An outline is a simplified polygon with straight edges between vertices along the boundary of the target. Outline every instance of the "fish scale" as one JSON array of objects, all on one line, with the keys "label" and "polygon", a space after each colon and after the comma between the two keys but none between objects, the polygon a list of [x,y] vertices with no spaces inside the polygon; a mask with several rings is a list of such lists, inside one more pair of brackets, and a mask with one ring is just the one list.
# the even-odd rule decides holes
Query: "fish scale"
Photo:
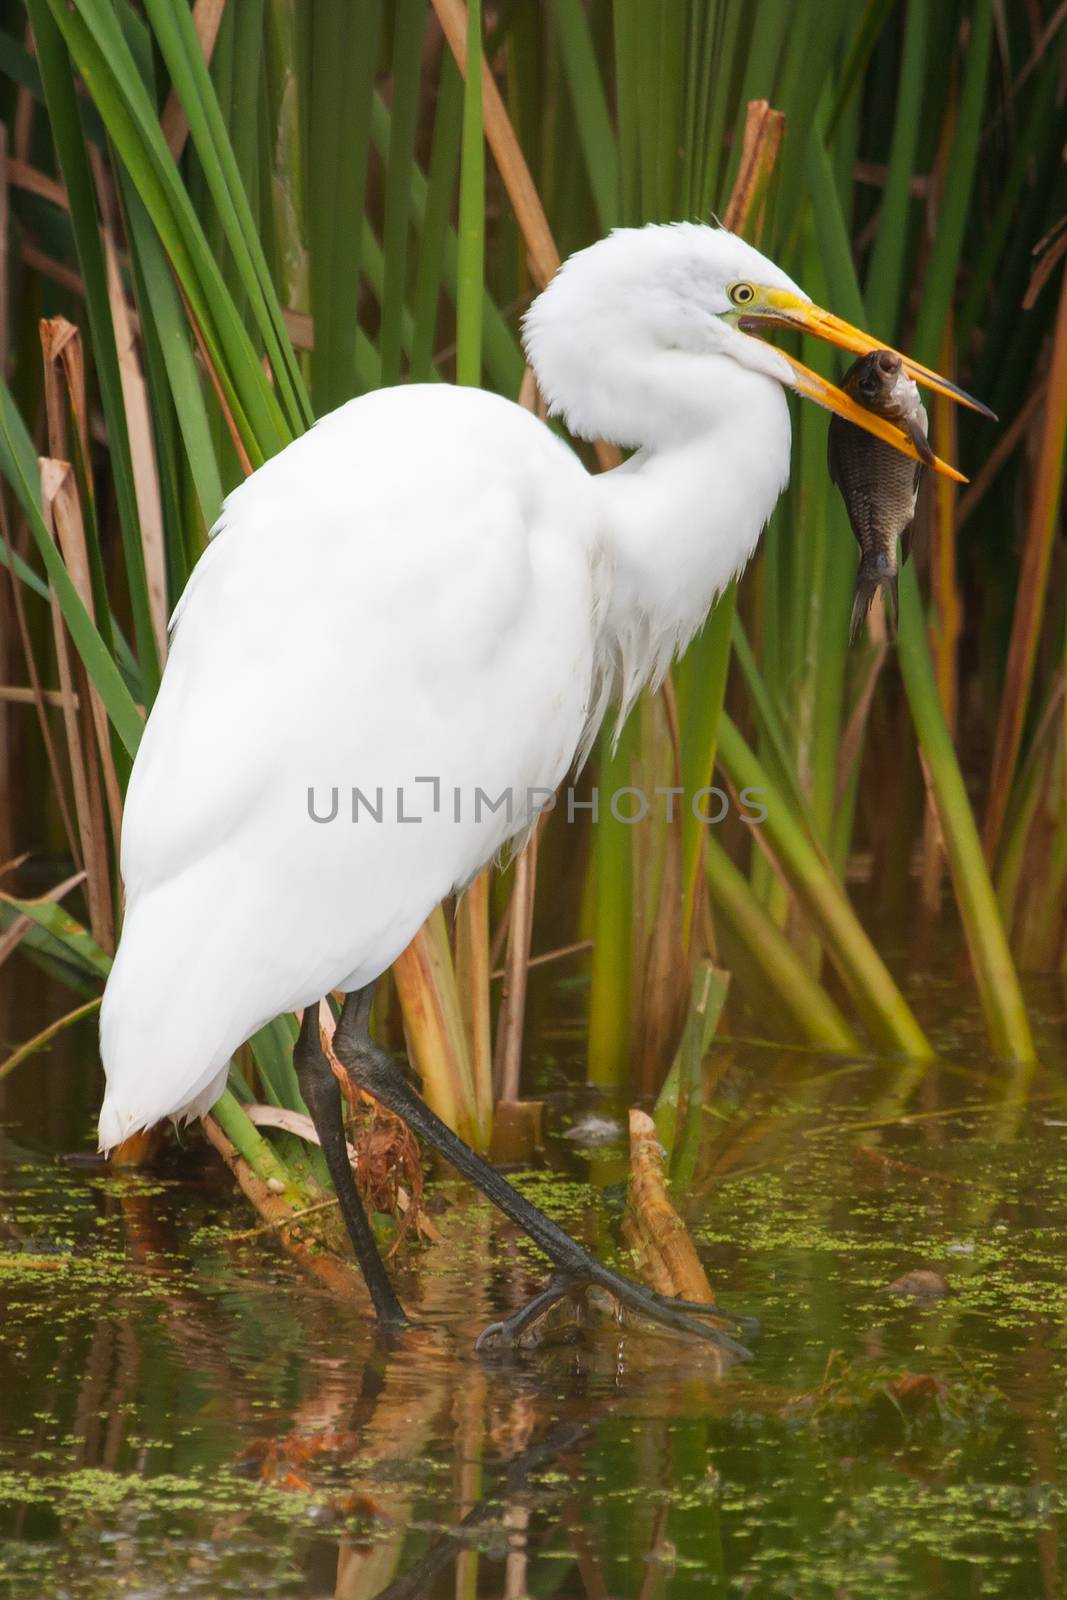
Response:
[{"label": "fish scale", "polygon": [[[908,557],[922,466],[843,418],[833,416],[828,434],[828,462],[831,478],[841,492],[861,554],[850,627],[850,638],[854,640],[879,589],[883,591],[888,619],[895,625],[897,610],[897,539],[901,540],[903,561]],[[900,359],[888,350],[876,350],[852,364],[841,385],[863,407],[902,425],[924,455],[930,451],[926,442],[927,416],[914,383],[904,373]]]}]

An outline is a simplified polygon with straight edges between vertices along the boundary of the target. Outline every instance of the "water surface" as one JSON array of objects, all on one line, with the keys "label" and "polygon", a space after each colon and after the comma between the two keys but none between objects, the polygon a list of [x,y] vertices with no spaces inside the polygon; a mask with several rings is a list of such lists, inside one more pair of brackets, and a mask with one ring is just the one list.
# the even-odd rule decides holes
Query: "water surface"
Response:
[{"label": "water surface", "polygon": [[[484,1363],[472,1351],[477,1330],[540,1283],[538,1262],[509,1226],[463,1186],[436,1177],[431,1185],[438,1242],[403,1247],[394,1272],[418,1328],[385,1349],[357,1308],[339,1306],[276,1251],[197,1136],[149,1175],[121,1176],[67,1159],[91,1147],[91,1028],[22,1067],[0,1090],[0,1593],[16,1597],[310,1596],[547,1597],[628,1600],[698,1596],[879,1600],[885,1597],[1056,1597],[1066,1592],[1059,1534],[1064,1510],[1067,1098],[1053,1066],[1028,1074],[977,1055],[971,1009],[942,996],[946,1061],[925,1071],[903,1063],[851,1062],[748,1045],[718,1046],[708,1064],[708,1102],[690,1223],[721,1301],[762,1319],[754,1360],[723,1375],[701,1345],[609,1324],[559,1335],[513,1360]],[[574,1087],[580,1051],[565,1029],[545,1029],[537,1061],[550,1130],[546,1167],[522,1178],[529,1192],[602,1254],[615,1253],[625,1149],[560,1137],[588,1111],[621,1112]],[[63,991],[15,992],[2,1015],[8,1038],[63,1005]],[[952,1293],[930,1299],[885,1292],[902,1274],[920,1269],[943,1275]],[[1062,990],[1045,992],[1046,1061],[1062,1050]]]}]

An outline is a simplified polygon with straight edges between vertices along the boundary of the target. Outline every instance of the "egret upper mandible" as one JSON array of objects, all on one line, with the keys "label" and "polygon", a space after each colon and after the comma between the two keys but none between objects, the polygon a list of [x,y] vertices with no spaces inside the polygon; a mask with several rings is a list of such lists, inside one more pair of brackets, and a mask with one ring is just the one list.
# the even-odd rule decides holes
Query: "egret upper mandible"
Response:
[{"label": "egret upper mandible", "polygon": [[[790,386],[914,456],[905,435],[756,334],[771,327],[802,329],[861,354],[879,342],[819,308],[771,261],[727,230],[688,223],[619,230],[569,259],[524,317],[525,351],[550,409],[579,438],[608,440],[636,452],[617,469],[592,476],[564,441],[529,411],[497,395],[443,383],[385,388],[343,404],[231,492],[174,615],[172,649],[130,778],[121,841],[126,924],[101,1007],[101,1047],[108,1085],[98,1128],[103,1149],[160,1120],[203,1114],[223,1090],[232,1052],[278,1013],[304,1010],[295,1066],[379,1318],[403,1320],[353,1182],[345,1150],[338,1086],[319,1043],[319,1001],[333,990],[347,993],[333,1048],[351,1078],[431,1142],[533,1238],[557,1268],[536,1309],[579,1284],[602,1284],[624,1305],[673,1326],[730,1342],[686,1305],[644,1289],[600,1265],[435,1117],[368,1032],[371,988],[436,906],[529,827],[539,800],[559,785],[613,703],[624,712],[644,684],[655,683],[703,623],[715,598],[748,561],[789,474],[790,421],[783,387]],[[970,404],[955,386],[906,359],[917,381]],[[530,1317],[527,1309],[496,1328],[513,1337]],[[476,806],[476,792],[511,804]]]}]

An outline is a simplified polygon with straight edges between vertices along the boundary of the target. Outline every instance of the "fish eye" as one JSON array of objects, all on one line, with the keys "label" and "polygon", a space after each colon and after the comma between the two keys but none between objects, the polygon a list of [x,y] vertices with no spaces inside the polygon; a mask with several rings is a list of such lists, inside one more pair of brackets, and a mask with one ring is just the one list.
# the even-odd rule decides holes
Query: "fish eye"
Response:
[{"label": "fish eye", "polygon": [[736,305],[742,306],[750,304],[755,298],[755,289],[750,283],[740,282],[729,286],[727,292],[732,302]]}]

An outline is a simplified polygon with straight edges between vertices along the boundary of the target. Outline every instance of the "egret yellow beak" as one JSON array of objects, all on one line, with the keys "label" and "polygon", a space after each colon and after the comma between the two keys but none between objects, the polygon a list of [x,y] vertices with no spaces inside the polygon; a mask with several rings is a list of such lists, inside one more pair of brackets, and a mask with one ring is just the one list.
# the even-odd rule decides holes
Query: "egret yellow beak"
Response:
[{"label": "egret yellow beak", "polygon": [[[737,320],[743,333],[758,334],[770,327],[783,327],[808,333],[862,356],[876,349],[891,349],[860,329],[786,290],[760,290],[760,299]],[[785,352],[781,352],[794,371],[793,387],[800,393],[885,442],[912,460],[923,460],[909,435],[895,424],[858,404],[845,392]],[[995,421],[993,412],[961,388],[898,351],[893,351],[902,361],[904,371],[915,382]],[[968,480],[953,467],[935,456],[925,461],[934,470],[960,483]]]},{"label": "egret yellow beak", "polygon": [[[893,422],[860,405],[845,392],[785,352],[781,352],[794,371],[792,386],[797,392],[821,405],[878,438],[911,459],[922,462],[933,470],[959,483],[968,483],[968,479],[956,469],[931,452],[922,456],[911,437]],[[890,348],[873,343],[868,348]]]}]

